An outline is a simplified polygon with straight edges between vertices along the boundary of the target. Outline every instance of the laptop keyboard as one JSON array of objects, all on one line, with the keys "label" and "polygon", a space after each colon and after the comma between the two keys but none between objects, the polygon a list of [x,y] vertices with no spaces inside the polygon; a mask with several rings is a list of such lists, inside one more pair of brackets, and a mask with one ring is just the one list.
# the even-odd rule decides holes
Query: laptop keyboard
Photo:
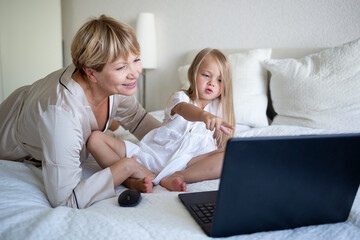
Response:
[{"label": "laptop keyboard", "polygon": [[215,203],[208,203],[204,204],[194,204],[190,206],[192,210],[199,218],[203,223],[212,223],[213,217],[215,210]]}]

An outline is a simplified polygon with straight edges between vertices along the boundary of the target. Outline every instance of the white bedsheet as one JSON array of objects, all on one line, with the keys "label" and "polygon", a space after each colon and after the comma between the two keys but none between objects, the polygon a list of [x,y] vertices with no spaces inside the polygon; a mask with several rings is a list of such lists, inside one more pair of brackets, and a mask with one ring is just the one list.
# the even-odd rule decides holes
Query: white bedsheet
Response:
[{"label": "white bedsheet", "polygon": [[[135,207],[129,208],[119,207],[116,197],[96,203],[87,209],[78,210],[65,207],[51,208],[46,196],[40,169],[28,164],[8,161],[0,161],[0,239],[187,239],[209,239],[188,213],[179,200],[176,192],[169,192],[160,186],[156,186],[152,194],[142,194],[142,202]],[[325,239],[360,239],[360,194],[358,193],[348,220],[342,223],[305,227],[289,230],[266,232],[229,237],[229,239],[244,239],[248,240],[263,239]],[[285,126],[272,126],[265,128],[254,129],[236,133],[240,137],[282,135],[319,134],[330,133],[327,131]],[[214,190],[218,188],[219,180],[211,180],[188,185],[188,192]],[[90,174],[95,169],[90,169],[86,174]],[[124,188],[118,188],[119,194]]]}]

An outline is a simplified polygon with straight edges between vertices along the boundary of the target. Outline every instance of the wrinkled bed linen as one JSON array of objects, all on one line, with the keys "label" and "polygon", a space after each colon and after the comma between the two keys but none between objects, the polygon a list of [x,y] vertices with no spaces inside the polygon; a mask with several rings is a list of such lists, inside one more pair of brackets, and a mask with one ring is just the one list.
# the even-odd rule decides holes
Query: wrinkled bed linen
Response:
[{"label": "wrinkled bed linen", "polygon": [[[178,192],[168,192],[160,186],[156,186],[152,194],[143,194],[142,202],[134,208],[119,207],[116,197],[96,203],[88,208],[79,210],[65,207],[51,208],[46,196],[41,176],[41,170],[31,165],[17,162],[5,161],[0,161],[0,239],[209,239],[192,218],[178,199]],[[244,239],[248,240],[267,239],[356,239],[360,236],[360,195],[358,194],[353,206],[349,219],[342,223],[304,227],[291,230],[276,231],[229,237],[228,239]],[[219,180],[211,180],[188,185],[188,192],[211,190],[217,190]]]},{"label": "wrinkled bed linen", "polygon": [[[209,239],[188,213],[179,200],[176,192],[169,192],[160,186],[155,186],[154,193],[142,195],[142,202],[134,208],[119,207],[116,197],[98,202],[86,209],[81,210],[64,207],[51,208],[46,196],[40,169],[25,163],[6,161],[0,161],[0,239],[145,239]],[[311,239],[323,240],[334,239],[358,239],[360,235],[360,194],[358,193],[352,208],[349,218],[346,222],[341,223],[304,227],[288,230],[265,232],[230,237],[227,239],[234,239],[255,240],[260,239],[271,240],[276,239],[280,240]],[[332,133],[328,131],[286,126],[272,126],[264,128],[258,128],[237,132],[235,136],[242,137],[284,135],[323,134]],[[214,190],[218,189],[219,180],[212,180],[192,184],[188,184],[188,192]],[[83,177],[87,177],[97,170],[98,165],[90,159],[84,167]],[[127,133],[118,129],[115,134],[129,137]],[[116,193],[120,194],[125,188],[118,186]]]}]

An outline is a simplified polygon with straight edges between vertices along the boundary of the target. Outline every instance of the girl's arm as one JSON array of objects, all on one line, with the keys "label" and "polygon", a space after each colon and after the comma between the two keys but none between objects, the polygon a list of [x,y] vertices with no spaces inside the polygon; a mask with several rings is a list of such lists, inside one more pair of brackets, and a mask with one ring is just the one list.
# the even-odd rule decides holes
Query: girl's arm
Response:
[{"label": "girl's arm", "polygon": [[211,130],[221,131],[225,134],[227,135],[231,135],[231,132],[227,130],[227,128],[234,129],[234,127],[226,122],[221,118],[208,112],[201,109],[192,104],[184,102],[178,103],[180,104],[175,105],[171,111],[171,115],[174,115],[175,113],[180,115],[185,119],[192,122],[197,121],[201,121],[205,123],[207,129],[213,131]]}]

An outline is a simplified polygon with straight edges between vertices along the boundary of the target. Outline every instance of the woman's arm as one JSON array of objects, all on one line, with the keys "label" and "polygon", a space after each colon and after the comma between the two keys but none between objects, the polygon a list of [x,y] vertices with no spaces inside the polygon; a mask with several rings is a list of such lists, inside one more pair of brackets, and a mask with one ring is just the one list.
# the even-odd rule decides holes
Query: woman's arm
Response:
[{"label": "woman's arm", "polygon": [[80,166],[82,159],[86,158],[84,136],[81,119],[77,116],[75,116],[63,109],[55,106],[48,106],[47,111],[40,113],[38,127],[40,135],[42,151],[42,170],[44,183],[47,195],[52,207],[62,206],[66,206],[74,208],[85,208],[98,201],[115,196],[113,177],[109,168],[104,169],[95,173],[87,179],[81,179],[82,174],[82,170]]}]

